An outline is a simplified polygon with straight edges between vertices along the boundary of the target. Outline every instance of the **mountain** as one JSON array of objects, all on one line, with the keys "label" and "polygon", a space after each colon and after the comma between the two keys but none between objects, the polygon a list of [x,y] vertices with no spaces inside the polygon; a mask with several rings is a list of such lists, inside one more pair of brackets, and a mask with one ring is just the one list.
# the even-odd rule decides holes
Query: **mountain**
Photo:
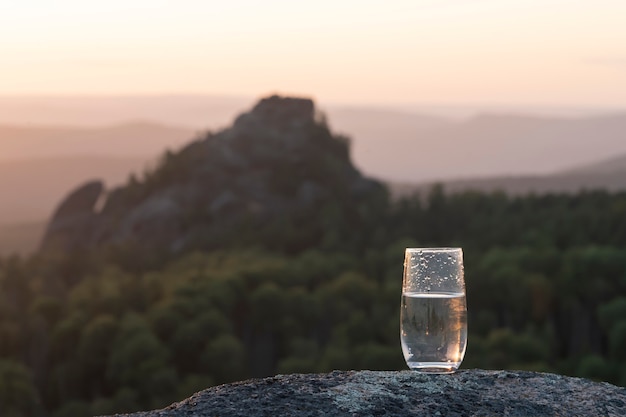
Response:
[{"label": "mountain", "polygon": [[[333,130],[349,136],[352,141],[352,158],[357,168],[367,175],[387,181],[411,183],[481,177],[546,175],[626,153],[626,141],[623,134],[626,129],[626,112],[599,113],[591,110],[576,112],[503,108],[464,117],[429,116],[428,114],[445,114],[440,109],[424,106],[411,110],[389,107],[378,107],[359,105],[339,105],[330,103],[321,106]],[[151,120],[160,123],[165,129],[169,126],[187,126],[171,140],[157,141],[157,131],[128,135],[130,142],[120,140],[112,146],[105,142],[96,149],[106,155],[128,156],[127,147],[135,154],[157,156],[167,148],[177,148],[193,137],[196,131],[219,130],[233,121],[239,109],[253,105],[252,97],[170,96],[104,97],[0,97],[0,122],[28,128],[49,125],[65,125],[88,129],[109,125],[115,126],[133,120]],[[77,155],[78,149],[87,145],[66,144],[55,138],[55,145],[41,147],[37,156]],[[11,137],[0,130],[0,160],[12,158],[5,144]],[[91,132],[66,133],[57,137],[72,135],[80,139]],[[20,159],[31,157],[23,151]],[[39,149],[33,145],[21,149]]]},{"label": "mountain", "polygon": [[[47,223],[42,219],[49,219],[55,205],[59,203],[59,198],[84,178],[102,178],[110,189],[122,184],[128,179],[129,173],[142,171],[136,167],[142,166],[147,162],[140,158],[136,159],[91,158],[57,158],[45,160],[23,161],[12,163],[0,163],[0,194],[8,197],[0,201],[0,215],[5,221],[0,224],[0,255],[14,253],[29,253],[35,250],[43,235]],[[621,156],[544,176],[496,177],[444,181],[443,184],[448,192],[472,190],[487,192],[504,191],[510,194],[519,194],[557,192],[575,193],[585,189],[604,189],[612,191],[626,191],[626,154]],[[432,182],[418,184],[396,183],[389,184],[392,194],[396,197],[428,192],[432,186]],[[64,172],[65,176],[59,176],[59,172]],[[14,178],[21,178],[15,183]],[[39,170],[40,174],[34,174]]]},{"label": "mountain", "polygon": [[[619,173],[620,155],[626,155],[626,114],[582,115],[532,115],[488,113],[465,119],[430,116],[390,108],[330,105],[321,108],[331,129],[351,139],[351,158],[355,167],[365,175],[392,183],[394,191],[407,194],[436,181],[445,181],[449,190],[477,189],[488,191],[499,189],[517,193],[558,191],[575,192],[582,188],[624,189],[624,175]],[[200,126],[211,127],[214,131],[232,121],[248,98],[169,96],[165,97],[87,98],[62,98],[0,99],[0,122],[10,121],[23,123],[0,126],[0,226],[43,221],[49,219],[60,199],[68,190],[91,178],[101,178],[109,189],[123,183],[132,172],[140,174],[168,149],[177,150],[202,135]],[[161,123],[144,122],[119,123],[143,118],[157,120]],[[74,126],[44,125],[50,123],[74,123]],[[101,123],[116,123],[109,126],[97,126]]]},{"label": "mountain", "polygon": [[[378,142],[373,142],[368,152],[359,151],[358,140],[355,140],[354,158],[365,173],[391,181],[413,183],[481,177],[545,175],[553,174],[571,167],[602,160],[626,153],[626,114],[581,118],[546,118],[531,116],[485,115],[461,122],[449,122],[433,128],[426,128],[415,132],[412,138],[398,140],[391,136],[380,138]],[[375,162],[380,154],[387,155],[385,163]]]},{"label": "mountain", "polygon": [[110,187],[124,182],[132,172],[139,174],[167,149],[176,149],[189,141],[196,134],[191,129],[172,127],[154,123],[141,123],[137,122],[98,128],[81,127],[0,125],[0,212],[0,225],[39,221],[49,217],[60,196],[77,183],[93,177],[102,178]]},{"label": "mountain", "polygon": [[42,244],[42,250],[69,250],[130,245],[141,248],[153,256],[164,253],[259,243],[292,253],[302,247],[332,245],[339,235],[364,243],[368,231],[363,227],[387,202],[386,190],[380,183],[363,177],[350,161],[348,141],[343,137],[334,135],[317,113],[312,100],[273,96],[262,100],[249,111],[240,115],[231,127],[199,138],[177,151],[168,153],[160,164],[142,179],[132,179],[126,185],[107,191],[100,180],[90,181],[69,194],[60,204],[48,225]]},{"label": "mountain", "polygon": [[602,161],[584,165],[565,170],[559,173],[561,175],[589,175],[591,176],[605,174],[626,174],[626,154],[618,156]]},{"label": "mountain", "polygon": [[167,150],[181,146],[191,139],[195,133],[192,129],[174,127],[156,123],[140,122],[135,122],[103,127],[34,126],[20,125],[0,125],[0,162],[38,158],[50,158],[87,155],[94,156],[134,157],[153,158]]},{"label": "mountain", "polygon": [[11,124],[32,126],[47,125],[63,125],[88,128],[110,125],[117,125],[133,120],[153,120],[166,125],[183,126],[204,130],[209,128],[213,129],[227,125],[238,113],[242,108],[246,108],[255,100],[251,97],[204,95],[141,95],[137,96],[0,96],[0,124]]},{"label": "mountain", "polygon": [[139,157],[65,156],[67,157],[46,158],[0,162],[0,225],[11,225],[48,219],[61,196],[78,183],[90,178],[100,178],[110,186],[118,185],[126,181],[132,172],[139,174],[156,158]]},{"label": "mountain", "polygon": [[556,193],[576,193],[586,190],[626,191],[626,154],[620,156],[581,166],[560,171],[549,175],[505,176],[499,176],[480,178],[468,178],[443,181],[425,182],[416,184],[406,183],[390,183],[390,192],[395,198],[416,194],[426,194],[434,184],[442,184],[447,192],[453,193],[471,190],[475,191],[488,192],[502,191],[512,195]]}]

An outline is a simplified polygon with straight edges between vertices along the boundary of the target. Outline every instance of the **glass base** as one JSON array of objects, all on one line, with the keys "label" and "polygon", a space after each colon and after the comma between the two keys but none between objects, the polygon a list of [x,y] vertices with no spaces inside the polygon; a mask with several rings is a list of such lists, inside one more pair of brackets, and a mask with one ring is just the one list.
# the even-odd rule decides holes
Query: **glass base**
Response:
[{"label": "glass base", "polygon": [[440,374],[448,374],[453,373],[457,370],[460,365],[460,362],[406,362],[410,369],[421,373]]}]

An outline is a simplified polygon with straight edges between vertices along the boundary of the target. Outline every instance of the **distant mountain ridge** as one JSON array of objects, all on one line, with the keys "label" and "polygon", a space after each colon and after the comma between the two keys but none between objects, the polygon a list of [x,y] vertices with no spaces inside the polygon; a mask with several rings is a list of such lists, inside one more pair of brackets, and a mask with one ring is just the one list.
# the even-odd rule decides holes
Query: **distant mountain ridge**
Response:
[{"label": "distant mountain ridge", "polygon": [[[332,130],[346,135],[351,139],[351,158],[357,168],[366,175],[394,184],[394,190],[404,193],[427,187],[434,182],[445,182],[449,191],[471,189],[490,191],[500,188],[513,193],[575,192],[583,188],[624,189],[623,161],[626,154],[626,113],[567,116],[551,116],[487,113],[467,119],[455,119],[387,108],[348,106],[331,106],[322,110]],[[167,149],[178,150],[201,134],[194,128],[170,126],[166,123],[188,120],[198,125],[202,119],[207,126],[226,126],[249,99],[243,98],[194,98],[173,96],[166,100],[141,97],[127,99],[121,104],[116,98],[94,98],[81,110],[82,102],[78,98],[59,101],[55,98],[13,101],[0,98],[1,123],[21,114],[23,124],[0,124],[0,225],[43,221],[50,216],[60,197],[75,185],[90,178],[102,178],[108,187],[122,184],[132,172],[141,175],[147,165],[154,165]],[[44,126],[42,122],[75,121],[85,117],[83,126]],[[118,122],[157,116],[166,118],[157,122]],[[119,123],[100,127],[93,126],[104,121]]]},{"label": "distant mountain ridge", "polygon": [[177,126],[186,126],[193,129],[212,129],[225,126],[236,116],[239,111],[254,102],[254,97],[211,95],[168,94],[164,95],[94,96],[0,96],[0,124],[34,125],[61,125],[91,128],[100,126],[117,125],[132,120],[153,120],[163,124]]},{"label": "distant mountain ridge", "polygon": [[158,123],[137,121],[114,125],[99,127],[53,126],[0,125],[0,162],[24,159],[62,157],[87,155],[93,157],[100,156],[111,157],[147,157],[154,158],[165,150],[182,146],[192,138],[195,133],[192,129],[169,126]]},{"label": "distant mountain ridge", "polygon": [[[413,138],[404,138],[400,140],[388,139],[390,149],[377,148],[373,142],[368,142],[369,153],[359,148],[359,141],[355,141],[354,158],[366,173],[389,181],[417,183],[428,181],[445,181],[460,178],[508,176],[550,175],[574,166],[592,163],[626,153],[626,114],[574,119],[497,115],[482,115],[463,122],[454,123],[450,122],[438,127],[424,129],[415,133]],[[382,155],[387,155],[394,162],[382,167],[374,163]]]},{"label": "distant mountain ridge", "polygon": [[77,184],[90,178],[100,178],[110,186],[118,185],[127,181],[130,173],[134,172],[139,176],[154,158],[88,156],[71,156],[51,158],[39,158],[23,161],[0,161],[0,226],[21,223],[40,222],[50,216],[54,207],[59,201],[59,196],[63,195]]},{"label": "distant mountain ridge", "polygon": [[617,172],[611,173],[576,175],[561,175],[502,177],[480,178],[419,183],[421,184],[390,183],[389,187],[394,198],[406,197],[415,194],[426,195],[435,184],[441,184],[447,193],[455,193],[469,191],[488,192],[503,192],[510,195],[542,194],[553,193],[561,193],[572,194],[584,191],[601,190],[616,192],[626,190],[626,174]]},{"label": "distant mountain ridge", "polygon": [[602,161],[571,168],[561,171],[558,175],[584,175],[588,174],[592,175],[603,174],[611,174],[622,173],[626,174],[626,154],[608,158]]},{"label": "distant mountain ridge", "polygon": [[[408,112],[392,108],[347,106],[322,107],[332,129],[348,136],[352,139],[352,157],[355,165],[367,175],[388,181],[413,183],[474,177],[544,175],[606,159],[626,153],[626,112],[576,116],[548,116],[493,112],[480,114],[467,119],[456,119]],[[21,109],[14,109],[21,102],[0,97],[1,123],[13,114],[23,125],[0,125],[0,161],[8,159],[86,154],[156,157],[166,150],[182,146],[200,131],[228,126],[248,100],[244,98],[188,97],[172,97],[89,98],[84,110],[80,98],[25,100]],[[50,127],[49,132],[39,127],[42,121],[82,121],[83,126],[77,129]],[[127,120],[153,120],[157,122],[131,123]],[[17,117],[29,109],[32,118]],[[101,121],[100,127],[94,127],[93,121]]]}]

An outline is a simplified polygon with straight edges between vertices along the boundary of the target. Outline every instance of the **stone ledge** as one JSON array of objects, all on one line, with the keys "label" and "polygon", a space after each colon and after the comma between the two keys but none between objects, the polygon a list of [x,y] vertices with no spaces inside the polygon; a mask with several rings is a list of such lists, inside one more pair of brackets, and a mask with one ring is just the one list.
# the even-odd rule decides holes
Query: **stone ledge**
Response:
[{"label": "stone ledge", "polygon": [[426,375],[410,371],[392,372],[368,371],[334,372],[326,374],[303,374],[283,375],[257,380],[250,380],[211,388],[197,393],[185,400],[160,410],[124,415],[132,417],[269,416],[525,416],[626,416],[626,389],[605,383],[598,383],[583,379],[543,373],[514,371],[463,370],[451,375]]}]

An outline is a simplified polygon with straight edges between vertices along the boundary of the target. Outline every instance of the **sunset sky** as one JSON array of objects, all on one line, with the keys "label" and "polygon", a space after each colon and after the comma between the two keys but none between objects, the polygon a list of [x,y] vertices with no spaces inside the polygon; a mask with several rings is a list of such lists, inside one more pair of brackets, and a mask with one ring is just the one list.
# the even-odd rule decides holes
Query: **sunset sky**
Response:
[{"label": "sunset sky", "polygon": [[273,92],[309,95],[325,101],[371,103],[415,103],[438,104],[481,103],[514,105],[546,105],[626,108],[626,0],[426,0],[360,1],[321,0],[309,3],[283,0],[176,1],[148,0],[77,1],[71,0],[24,0],[0,3],[0,95],[151,94],[216,94],[257,96]]}]

